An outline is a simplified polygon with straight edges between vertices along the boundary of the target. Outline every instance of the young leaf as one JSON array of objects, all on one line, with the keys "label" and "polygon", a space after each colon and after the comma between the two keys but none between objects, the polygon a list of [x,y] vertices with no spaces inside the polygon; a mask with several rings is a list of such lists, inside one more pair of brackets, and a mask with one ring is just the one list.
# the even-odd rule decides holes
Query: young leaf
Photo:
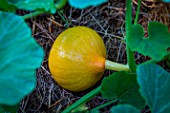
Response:
[{"label": "young leaf", "polygon": [[145,102],[141,95],[140,96],[139,90],[138,92],[139,87],[136,80],[136,75],[134,74],[130,74],[124,71],[120,71],[120,72],[113,73],[113,74],[109,76],[104,78],[102,82],[101,89],[102,96],[107,99],[116,99],[120,101],[120,103],[130,104],[138,108],[141,108],[145,106]]},{"label": "young leaf", "polygon": [[29,10],[31,11],[39,9],[43,9],[47,11],[49,11],[49,10],[53,13],[55,13],[56,9],[55,7],[54,0],[8,0],[8,1],[16,6],[20,9]]},{"label": "young leaf", "polygon": [[31,92],[35,87],[36,83],[36,79],[35,75],[36,71],[36,68],[40,67],[41,63],[43,59],[43,51],[42,49],[31,36],[31,31],[27,24],[24,22],[23,18],[15,15],[16,14],[0,12],[0,29],[1,33],[0,38],[0,63],[1,61],[0,70],[0,104],[13,105],[17,103],[25,96]]},{"label": "young leaf", "polygon": [[105,2],[107,2],[107,0],[68,0],[69,4],[73,7],[82,9],[87,7],[90,6],[96,6]]},{"label": "young leaf", "polygon": [[149,106],[153,113],[170,113],[170,96],[169,92],[170,88],[170,74],[161,67],[155,64],[150,63],[144,63],[146,64],[142,64],[137,67],[137,80],[140,86],[140,91],[142,95],[145,99],[148,106]]},{"label": "young leaf", "polygon": [[16,7],[14,5],[10,4],[9,4],[7,0],[0,0],[0,10],[12,12],[15,12],[16,11]]},{"label": "young leaf", "polygon": [[146,39],[144,36],[144,31],[141,25],[137,24],[132,26],[132,29],[130,31],[130,36],[127,40],[127,42],[132,50],[135,51],[137,51],[142,54],[147,56],[147,55],[154,59],[154,60],[159,61],[165,56],[167,55],[167,50],[170,46],[170,32],[168,32],[168,27],[161,23],[157,22],[150,22],[148,28],[148,36]]},{"label": "young leaf", "polygon": [[139,110],[132,106],[127,104],[123,105],[118,105],[111,108],[111,113],[140,113]]}]

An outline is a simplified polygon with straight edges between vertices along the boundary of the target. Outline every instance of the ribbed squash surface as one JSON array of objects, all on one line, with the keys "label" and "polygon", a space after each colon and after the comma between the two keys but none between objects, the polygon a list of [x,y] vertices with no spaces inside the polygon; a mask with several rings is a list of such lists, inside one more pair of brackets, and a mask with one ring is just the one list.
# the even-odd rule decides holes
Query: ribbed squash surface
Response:
[{"label": "ribbed squash surface", "polygon": [[93,30],[89,28],[81,26],[77,26],[77,27],[70,28],[61,33],[57,38],[54,43],[51,49],[49,57],[49,65],[50,71],[54,79],[56,80],[59,85],[68,90],[75,91],[81,91],[89,88],[92,86],[101,78],[103,73],[105,69],[105,63],[106,51],[105,46],[101,37]]}]

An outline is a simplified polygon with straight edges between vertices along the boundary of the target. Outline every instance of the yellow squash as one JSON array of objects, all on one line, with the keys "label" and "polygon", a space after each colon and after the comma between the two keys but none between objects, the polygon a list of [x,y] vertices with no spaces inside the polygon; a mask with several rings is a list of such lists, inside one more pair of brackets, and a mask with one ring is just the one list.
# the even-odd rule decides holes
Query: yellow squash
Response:
[{"label": "yellow squash", "polygon": [[105,46],[101,37],[93,30],[89,28],[81,26],[77,26],[77,27],[70,28],[61,33],[57,38],[54,43],[50,52],[49,59],[49,65],[50,71],[52,75],[59,85],[68,90],[75,91],[81,91],[89,88],[95,84],[102,77],[103,73],[105,70],[106,55],[106,51]]}]

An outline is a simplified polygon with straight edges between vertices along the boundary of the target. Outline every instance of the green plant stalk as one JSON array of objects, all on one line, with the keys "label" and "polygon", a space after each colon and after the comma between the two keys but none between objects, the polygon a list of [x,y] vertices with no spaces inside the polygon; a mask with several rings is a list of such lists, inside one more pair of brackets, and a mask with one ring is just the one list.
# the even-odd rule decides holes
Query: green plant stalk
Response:
[{"label": "green plant stalk", "polygon": [[[24,19],[28,19],[32,17],[40,15],[44,13],[49,13],[46,11],[35,11],[35,12],[28,14],[24,15],[23,17]],[[66,5],[67,1],[68,0],[59,0],[55,5],[56,9],[59,10],[61,9]]]},{"label": "green plant stalk", "polygon": [[139,16],[140,8],[141,4],[141,0],[138,0],[138,4],[136,14],[134,24],[138,24],[137,23]]},{"label": "green plant stalk", "polygon": [[34,17],[40,15],[44,13],[44,11],[35,11],[35,12],[28,14],[27,14],[23,16],[22,15],[23,19],[28,19],[32,17]]},{"label": "green plant stalk", "polygon": [[98,87],[87,94],[81,98],[73,104],[68,107],[63,111],[61,112],[64,113],[69,113],[74,109],[78,107],[78,106],[83,104],[87,102],[95,96],[99,94],[100,92],[101,86]]},{"label": "green plant stalk", "polygon": [[89,111],[97,110],[105,107],[111,104],[116,102],[118,100],[112,100],[108,102],[97,107]]},{"label": "green plant stalk", "polygon": [[[126,0],[126,40],[127,40],[129,36],[130,38],[129,31],[132,27],[132,5],[131,7],[132,0]],[[131,50],[128,44],[126,44],[126,47],[127,61],[131,72],[134,73],[136,72],[136,65],[134,57],[134,52],[132,51]]]},{"label": "green plant stalk", "polygon": [[117,71],[123,71],[121,70],[128,71],[129,71],[129,66],[127,65],[122,64],[114,62],[107,60],[106,59],[105,65],[105,69]]}]

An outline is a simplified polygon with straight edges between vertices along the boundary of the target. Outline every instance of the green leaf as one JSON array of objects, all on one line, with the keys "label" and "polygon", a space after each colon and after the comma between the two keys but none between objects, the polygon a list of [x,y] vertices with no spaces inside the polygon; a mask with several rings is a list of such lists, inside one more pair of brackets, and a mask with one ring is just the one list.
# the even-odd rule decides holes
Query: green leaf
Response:
[{"label": "green leaf", "polygon": [[85,8],[89,6],[96,6],[108,1],[109,0],[68,0],[69,4],[73,7],[81,9]]},{"label": "green leaf", "polygon": [[140,86],[140,91],[142,95],[145,99],[148,106],[149,106],[153,113],[170,113],[170,96],[169,92],[170,88],[170,74],[161,67],[155,64],[149,63],[144,63],[146,64],[142,64],[137,67],[137,80]]},{"label": "green leaf", "polygon": [[55,13],[56,9],[55,7],[54,0],[7,0],[16,6],[20,9],[29,10],[31,11],[39,9],[44,9],[45,11],[49,11],[49,10],[53,13]]},{"label": "green leaf", "polygon": [[168,31],[168,27],[161,23],[157,22],[150,22],[148,28],[148,36],[146,39],[144,36],[144,31],[141,25],[137,24],[132,26],[132,28],[129,33],[130,35],[130,37],[127,37],[127,42],[132,50],[135,51],[137,51],[142,54],[146,56],[150,56],[153,59],[157,61],[160,61],[165,56],[166,56],[168,51],[167,50],[170,46],[170,33]]},{"label": "green leaf", "polygon": [[4,105],[0,105],[0,113],[17,113],[17,111],[19,108],[19,104],[15,104],[17,105],[10,106]]},{"label": "green leaf", "polygon": [[36,84],[36,79],[35,75],[36,73],[36,69],[40,66],[43,59],[43,51],[42,49],[31,36],[31,31],[27,24],[25,22],[22,17],[16,16],[15,14],[9,13],[0,12],[0,29],[1,33],[0,38],[0,63],[1,61],[0,70],[0,104],[13,105],[17,103],[34,89]]},{"label": "green leaf", "polygon": [[132,106],[127,104],[123,105],[118,105],[111,108],[111,113],[140,113],[139,110]]},{"label": "green leaf", "polygon": [[15,12],[16,11],[16,7],[13,5],[7,2],[9,1],[5,0],[0,0],[0,9],[4,11]]},{"label": "green leaf", "polygon": [[163,0],[163,2],[165,2],[170,3],[170,0]]},{"label": "green leaf", "polygon": [[139,87],[136,80],[136,74],[130,74],[124,71],[120,71],[120,72],[113,73],[113,74],[109,76],[104,78],[102,82],[101,89],[102,96],[107,99],[116,99],[120,101],[120,103],[125,104],[130,104],[138,108],[143,108],[145,106],[145,102],[141,95],[140,96],[139,90],[138,92]]}]

